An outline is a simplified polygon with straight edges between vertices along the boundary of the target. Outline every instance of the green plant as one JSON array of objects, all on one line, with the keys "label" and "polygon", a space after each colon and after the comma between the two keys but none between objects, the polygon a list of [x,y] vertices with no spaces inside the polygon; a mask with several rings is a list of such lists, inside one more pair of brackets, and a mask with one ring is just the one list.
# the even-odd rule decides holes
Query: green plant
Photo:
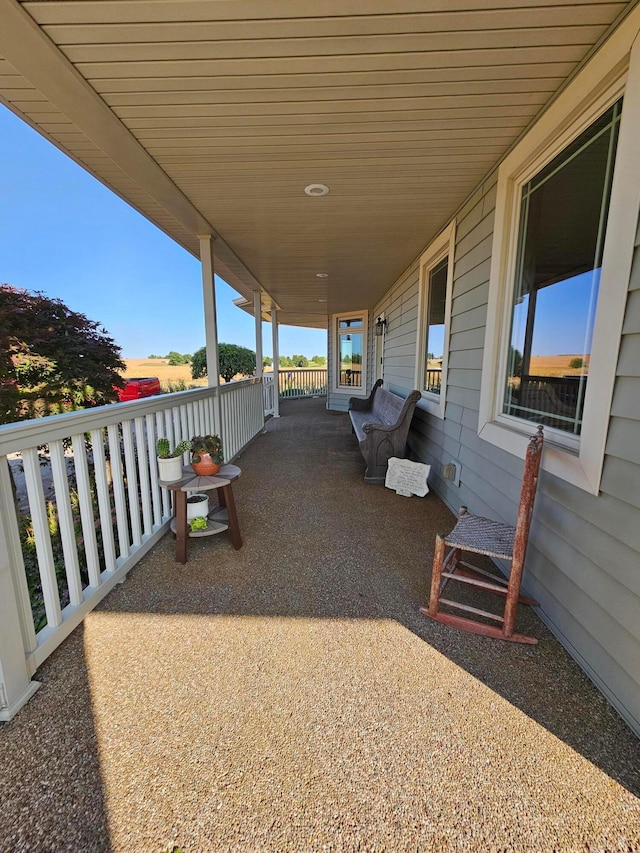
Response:
[{"label": "green plant", "polygon": [[163,436],[157,439],[156,447],[156,451],[158,458],[165,459],[178,457],[191,449],[191,443],[188,441],[181,441],[172,452],[170,448],[169,440]]},{"label": "green plant", "polygon": [[193,455],[192,460],[197,463],[200,462],[200,454],[204,453],[208,453],[215,464],[222,464],[224,459],[221,438],[217,435],[207,435],[203,436],[195,436],[191,438],[190,447]]},{"label": "green plant", "polygon": [[205,530],[207,527],[207,519],[203,516],[199,516],[190,520],[189,524],[191,531]]}]

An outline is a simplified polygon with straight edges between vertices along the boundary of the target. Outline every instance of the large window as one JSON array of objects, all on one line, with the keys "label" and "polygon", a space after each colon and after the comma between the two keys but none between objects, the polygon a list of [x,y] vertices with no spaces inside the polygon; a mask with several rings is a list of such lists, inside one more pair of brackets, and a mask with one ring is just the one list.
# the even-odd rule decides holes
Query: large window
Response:
[{"label": "large window", "polygon": [[334,317],[335,351],[336,352],[334,386],[338,390],[348,390],[357,393],[364,390],[366,385],[366,368],[367,316],[366,312],[355,312]]},{"label": "large window", "polygon": [[455,243],[455,223],[451,223],[436,239],[422,255],[420,266],[419,320],[415,386],[422,391],[426,407],[434,414],[444,418],[444,410],[448,356],[452,282],[453,278],[453,259]]},{"label": "large window", "polygon": [[535,423],[545,424],[544,469],[579,488],[599,494],[637,227],[640,168],[637,153],[637,129],[640,125],[640,42],[629,52],[636,33],[631,22],[626,31],[624,23],[603,49],[595,54],[501,163],[498,173],[486,327],[478,418],[478,436],[505,451],[524,458],[527,440]]},{"label": "large window", "polygon": [[519,241],[503,408],[504,413],[578,435],[581,430],[606,227],[621,109],[619,101],[523,186],[521,195]]}]

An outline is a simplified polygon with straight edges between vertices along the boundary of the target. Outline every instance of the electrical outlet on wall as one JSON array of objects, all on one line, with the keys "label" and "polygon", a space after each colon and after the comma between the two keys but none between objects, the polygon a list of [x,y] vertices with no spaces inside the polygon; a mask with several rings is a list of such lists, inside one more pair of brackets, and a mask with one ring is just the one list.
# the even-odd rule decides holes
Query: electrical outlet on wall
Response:
[{"label": "electrical outlet on wall", "polygon": [[454,460],[451,460],[443,466],[443,478],[450,481],[455,485],[459,487],[460,483],[461,467],[460,463]]}]

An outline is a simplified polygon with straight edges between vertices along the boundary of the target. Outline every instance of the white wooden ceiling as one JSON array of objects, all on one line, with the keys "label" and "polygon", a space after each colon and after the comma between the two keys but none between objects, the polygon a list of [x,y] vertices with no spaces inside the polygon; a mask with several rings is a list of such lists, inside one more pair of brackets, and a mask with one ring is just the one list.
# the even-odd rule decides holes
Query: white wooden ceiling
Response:
[{"label": "white wooden ceiling", "polygon": [[[0,99],[197,256],[197,234],[213,231],[219,272],[247,298],[258,285],[280,306],[282,322],[325,327],[327,313],[371,306],[443,226],[607,32],[636,2],[521,0],[214,0],[0,0]],[[307,197],[303,188],[310,183],[325,183],[331,190],[325,197]]]}]

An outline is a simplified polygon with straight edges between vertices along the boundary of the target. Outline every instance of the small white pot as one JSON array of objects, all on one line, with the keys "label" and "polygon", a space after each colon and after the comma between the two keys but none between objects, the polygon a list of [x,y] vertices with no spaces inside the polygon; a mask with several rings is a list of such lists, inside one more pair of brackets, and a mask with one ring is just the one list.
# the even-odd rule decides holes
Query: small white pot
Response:
[{"label": "small white pot", "polygon": [[182,456],[163,459],[158,458],[159,474],[159,479],[166,482],[175,482],[181,480],[183,475],[183,471]]},{"label": "small white pot", "polygon": [[[208,501],[208,494],[204,493],[189,493],[187,500],[187,522],[197,517],[207,517],[209,512]],[[190,501],[199,497],[200,500],[192,502]]]}]

